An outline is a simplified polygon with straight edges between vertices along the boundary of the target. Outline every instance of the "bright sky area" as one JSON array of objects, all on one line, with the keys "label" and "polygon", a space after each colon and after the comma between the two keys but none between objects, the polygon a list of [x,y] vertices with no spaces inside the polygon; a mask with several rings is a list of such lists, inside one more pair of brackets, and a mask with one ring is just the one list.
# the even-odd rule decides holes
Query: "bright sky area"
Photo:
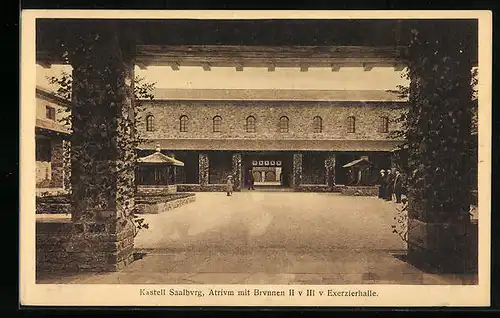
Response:
[{"label": "bright sky area", "polygon": [[[274,72],[268,72],[267,68],[246,68],[242,71],[236,71],[234,67],[213,67],[211,71],[205,71],[200,67],[181,67],[179,71],[175,71],[168,67],[157,67],[141,70],[135,67],[135,74],[145,78],[149,82],[157,82],[156,87],[160,88],[199,89],[274,89],[339,90],[379,90],[396,89],[398,85],[406,85],[407,81],[401,77],[401,72],[389,67],[376,67],[369,71],[365,71],[360,67],[350,67],[342,68],[337,72],[332,72],[330,68],[310,68],[308,72],[300,72],[300,68],[276,68]],[[63,70],[70,72],[72,67],[61,65],[53,65],[49,70],[37,65],[37,85],[50,90],[55,90],[48,82],[46,76],[59,76]]]}]

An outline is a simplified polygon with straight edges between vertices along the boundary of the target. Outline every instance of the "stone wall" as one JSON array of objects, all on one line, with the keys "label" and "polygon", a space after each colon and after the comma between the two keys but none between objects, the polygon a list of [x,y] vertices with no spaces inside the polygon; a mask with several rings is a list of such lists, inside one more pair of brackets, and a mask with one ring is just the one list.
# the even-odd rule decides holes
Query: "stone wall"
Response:
[{"label": "stone wall", "polygon": [[226,185],[224,184],[209,184],[205,185],[191,184],[180,184],[178,185],[177,186],[177,191],[180,192],[225,192],[226,190]]},{"label": "stone wall", "polygon": [[305,185],[303,184],[295,188],[295,191],[300,192],[340,192],[340,188],[335,186],[333,187],[326,185]]},{"label": "stone wall", "polygon": [[147,195],[159,195],[172,193],[176,193],[177,191],[177,185],[158,186],[150,185],[138,185],[137,187],[137,191],[138,195],[144,194]]},{"label": "stone wall", "polygon": [[[177,101],[158,100],[145,103],[145,115],[153,114],[155,121],[155,131],[146,132],[144,115],[144,121],[138,123],[138,130],[144,138],[199,138],[222,139],[234,138],[257,139],[267,138],[276,139],[361,139],[384,140],[389,138],[387,133],[379,132],[381,116],[387,116],[392,119],[399,117],[399,111],[393,109],[394,103],[382,102],[326,102],[242,101]],[[280,116],[287,116],[289,120],[289,133],[280,133],[278,124]],[[247,116],[254,116],[256,120],[256,133],[246,133],[246,120]],[[347,133],[347,119],[350,115],[356,117],[356,133]],[[179,132],[179,118],[183,115],[187,115],[189,119],[187,132]],[[313,125],[314,116],[321,116],[323,124],[322,133],[314,132]],[[218,115],[222,117],[221,132],[213,132],[213,118]],[[390,121],[389,130],[395,130],[397,125],[394,121]]]},{"label": "stone wall", "polygon": [[408,258],[411,263],[423,269],[428,270],[449,271],[459,273],[477,273],[478,267],[478,224],[474,221],[470,223],[427,223],[414,219],[408,219],[408,236],[413,238],[408,245]]},{"label": "stone wall", "polygon": [[195,195],[191,195],[193,196],[184,197],[165,202],[141,203],[137,203],[136,205],[139,211],[141,211],[145,214],[156,214],[177,208],[178,207],[194,202],[196,199]]},{"label": "stone wall", "polygon": [[378,196],[379,187],[377,186],[342,186],[344,187],[340,187],[340,191],[343,195],[356,196]]},{"label": "stone wall", "polygon": [[133,261],[134,226],[130,221],[125,225],[97,223],[91,224],[74,223],[69,220],[47,221],[37,220],[36,227],[36,271],[117,271]]}]

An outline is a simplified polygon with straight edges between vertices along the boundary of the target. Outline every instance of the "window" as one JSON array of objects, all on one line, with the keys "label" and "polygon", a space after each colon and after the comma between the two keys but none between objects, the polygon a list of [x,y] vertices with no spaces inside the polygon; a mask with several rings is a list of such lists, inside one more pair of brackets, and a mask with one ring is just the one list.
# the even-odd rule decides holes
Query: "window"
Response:
[{"label": "window", "polygon": [[381,117],[380,126],[380,132],[383,133],[388,133],[389,129],[389,118],[384,116]]},{"label": "window", "polygon": [[180,132],[187,132],[188,118],[186,115],[184,115],[180,117]]},{"label": "window", "polygon": [[313,129],[314,133],[321,133],[322,131],[322,118],[318,116],[317,116],[313,118]]},{"label": "window", "polygon": [[253,133],[255,133],[256,129],[255,124],[256,120],[255,117],[251,116],[248,116],[246,120],[246,132]]},{"label": "window", "polygon": [[55,108],[50,106],[46,106],[46,118],[53,120],[57,119],[56,118],[55,113]]},{"label": "window", "polygon": [[349,116],[347,119],[348,133],[355,133],[355,117],[353,116]]},{"label": "window", "polygon": [[288,117],[284,116],[283,115],[280,119],[279,124],[280,132],[283,133],[287,133],[289,130],[289,121]]},{"label": "window", "polygon": [[222,118],[219,116],[215,116],[213,119],[213,132],[221,132],[221,128]]},{"label": "window", "polygon": [[146,118],[146,131],[154,131],[154,116],[152,115],[148,115]]}]

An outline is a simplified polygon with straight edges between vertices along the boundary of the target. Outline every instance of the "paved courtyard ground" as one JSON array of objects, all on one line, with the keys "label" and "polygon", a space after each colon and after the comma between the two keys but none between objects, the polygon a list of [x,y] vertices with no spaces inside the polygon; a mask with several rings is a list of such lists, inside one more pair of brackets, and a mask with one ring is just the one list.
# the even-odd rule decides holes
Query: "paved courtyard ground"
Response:
[{"label": "paved courtyard ground", "polygon": [[474,284],[475,276],[440,275],[425,273],[403,261],[407,245],[392,230],[396,204],[373,197],[356,197],[330,193],[260,192],[245,191],[229,197],[222,193],[196,193],[196,202],[155,215],[143,215],[151,229],[141,231],[135,241],[136,250],[144,256],[120,272],[95,274],[83,273],[77,274],[45,273],[39,276],[38,283],[66,283],[189,284],[410,284]]}]

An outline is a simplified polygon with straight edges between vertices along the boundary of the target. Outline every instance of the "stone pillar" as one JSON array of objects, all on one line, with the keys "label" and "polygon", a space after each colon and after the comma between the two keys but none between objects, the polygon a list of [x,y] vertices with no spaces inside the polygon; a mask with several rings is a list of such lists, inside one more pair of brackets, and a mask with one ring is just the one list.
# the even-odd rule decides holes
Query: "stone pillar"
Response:
[{"label": "stone pillar", "polygon": [[[408,261],[418,266],[441,272],[456,273],[477,272],[478,256],[477,224],[471,222],[470,212],[471,206],[471,169],[476,163],[472,162],[470,151],[472,112],[474,108],[472,80],[472,63],[477,57],[477,50],[470,43],[469,35],[477,31],[475,23],[456,22],[440,28],[433,28],[433,23],[417,29],[408,48],[408,66],[411,76],[409,102],[412,106],[407,118],[408,129],[409,169],[412,173],[408,179]],[[451,30],[457,35],[451,41],[448,36]]]},{"label": "stone pillar", "polygon": [[68,140],[63,140],[63,189],[67,191],[71,192],[71,156],[70,151],[71,153],[71,148],[70,141]]},{"label": "stone pillar", "polygon": [[296,188],[296,189],[301,185],[302,177],[302,162],[303,157],[302,153],[294,153],[293,156],[293,161],[292,182],[292,187]]},{"label": "stone pillar", "polygon": [[204,186],[208,185],[209,181],[209,158],[207,153],[200,153],[199,156],[199,185]]},{"label": "stone pillar", "polygon": [[134,160],[133,127],[128,120],[133,120],[134,94],[134,68],[131,55],[125,47],[127,40],[113,20],[93,23],[84,22],[71,30],[72,37],[68,37],[69,59],[73,68],[72,97],[71,172],[72,200],[72,219],[74,226],[74,232],[66,249],[68,253],[68,262],[76,262],[79,269],[113,271],[122,268],[133,260],[133,247],[135,227],[130,214],[134,207],[135,167]]},{"label": "stone pillar", "polygon": [[57,188],[63,188],[64,170],[64,155],[63,140],[59,138],[51,139],[51,186]]},{"label": "stone pillar", "polygon": [[276,169],[275,167],[276,175],[276,180],[274,181],[280,182],[281,179],[280,178],[281,172],[282,174],[282,169],[281,167],[277,167]]},{"label": "stone pillar", "polygon": [[325,159],[326,179],[327,185],[332,188],[335,184],[335,174],[336,158],[335,153],[328,153]]},{"label": "stone pillar", "polygon": [[234,191],[241,191],[242,183],[242,158],[241,153],[233,153],[232,156],[232,172],[234,180]]}]

